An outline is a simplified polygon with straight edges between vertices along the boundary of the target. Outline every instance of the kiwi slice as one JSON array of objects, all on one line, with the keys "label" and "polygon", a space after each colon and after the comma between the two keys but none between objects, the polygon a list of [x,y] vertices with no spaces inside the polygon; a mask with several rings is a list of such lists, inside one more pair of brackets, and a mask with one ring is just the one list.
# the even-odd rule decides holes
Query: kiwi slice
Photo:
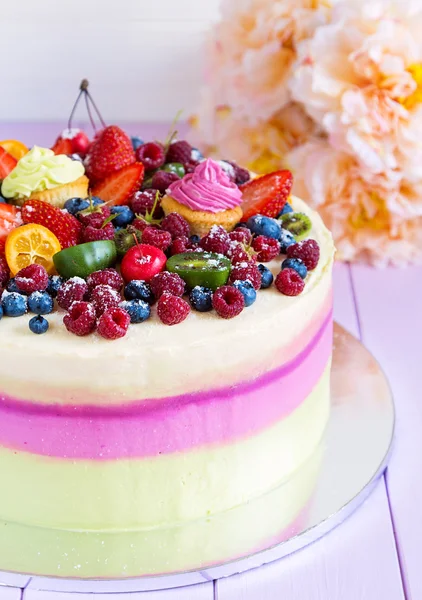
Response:
[{"label": "kiwi slice", "polygon": [[312,225],[311,219],[304,213],[290,212],[280,216],[279,218],[282,228],[287,230],[294,235],[296,241],[300,241],[304,239],[309,233],[311,231]]},{"label": "kiwi slice", "polygon": [[203,286],[215,290],[219,287],[226,284],[229,276],[231,265],[230,260],[219,254],[203,252],[189,252],[175,255],[168,259],[166,265],[166,269],[171,272],[176,273],[184,280],[190,290],[197,286]]}]

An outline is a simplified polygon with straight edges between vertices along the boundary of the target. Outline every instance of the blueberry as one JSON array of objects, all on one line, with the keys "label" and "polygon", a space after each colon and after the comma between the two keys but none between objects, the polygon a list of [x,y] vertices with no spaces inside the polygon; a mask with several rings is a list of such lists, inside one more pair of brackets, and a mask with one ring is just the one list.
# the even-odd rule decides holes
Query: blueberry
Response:
[{"label": "blueberry", "polygon": [[0,203],[6,203],[6,201],[1,195],[0,198]]},{"label": "blueberry", "polygon": [[27,298],[23,295],[16,292],[9,292],[7,291],[2,293],[2,307],[5,315],[11,317],[18,317],[24,315],[27,311]]},{"label": "blueberry", "polygon": [[276,220],[269,217],[264,216],[260,215],[256,215],[249,218],[247,222],[247,225],[251,232],[258,236],[261,235],[279,240],[281,235],[281,227],[280,223]]},{"label": "blueberry", "polygon": [[142,300],[151,305],[155,302],[155,297],[153,293],[149,284],[142,280],[133,280],[127,284],[124,289],[124,296],[126,300],[132,300],[137,299]]},{"label": "blueberry", "polygon": [[245,307],[249,307],[255,302],[257,295],[256,291],[254,287],[250,281],[247,280],[243,281],[236,281],[232,284],[241,292],[244,298],[245,302]]},{"label": "blueberry", "polygon": [[48,314],[52,312],[54,304],[52,297],[46,292],[42,292],[36,291],[31,294],[28,298],[28,307],[30,311],[34,313],[39,315]]},{"label": "blueberry", "polygon": [[235,170],[233,166],[228,161],[222,160],[216,161],[223,170],[229,177],[231,179],[234,181],[236,177]]},{"label": "blueberry", "polygon": [[61,277],[57,275],[49,277],[49,283],[46,291],[51,297],[55,298],[59,289],[63,284],[65,280]]},{"label": "blueberry", "polygon": [[280,243],[280,252],[281,254],[285,254],[287,252],[287,248],[291,245],[296,243],[296,239],[295,239],[294,235],[285,229],[281,229],[281,234],[279,239]]},{"label": "blueberry", "polygon": [[278,218],[285,214],[289,213],[294,212],[293,209],[289,203],[286,203],[283,209],[282,209],[277,216],[277,218]]},{"label": "blueberry", "polygon": [[247,228],[248,230],[248,227],[246,223],[244,222],[238,222],[237,224],[236,222],[235,229],[240,228]]},{"label": "blueberry", "polygon": [[151,313],[151,309],[148,303],[142,300],[138,299],[131,300],[127,300],[120,303],[120,307],[124,309],[128,313],[130,317],[131,323],[141,323],[145,321],[149,318]]},{"label": "blueberry", "polygon": [[0,303],[0,320],[2,319],[4,312],[3,314],[3,309]]},{"label": "blueberry", "polygon": [[75,215],[79,212],[88,208],[90,204],[88,199],[76,198],[71,198],[65,202],[64,207],[70,214]]},{"label": "blueberry", "polygon": [[297,258],[288,258],[283,261],[281,266],[282,270],[288,268],[294,269],[300,276],[303,279],[305,279],[307,275],[307,268],[302,260]]},{"label": "blueberry", "polygon": [[131,141],[133,149],[133,150],[137,150],[137,148],[144,144],[144,141],[138,136],[131,136]]},{"label": "blueberry", "polygon": [[112,220],[114,227],[125,227],[131,223],[135,219],[135,215],[131,209],[127,206],[113,206],[111,209],[111,214],[118,215]]},{"label": "blueberry", "polygon": [[20,291],[17,286],[15,280],[15,278],[11,278],[7,284],[6,286],[6,290],[11,293],[14,292],[24,295],[27,295],[23,292],[20,292]]},{"label": "blueberry", "polygon": [[192,308],[200,312],[207,312],[212,310],[212,290],[208,288],[200,286],[195,286],[191,291],[189,297],[190,303]]},{"label": "blueberry", "polygon": [[39,315],[36,316],[30,319],[29,324],[29,328],[33,333],[37,334],[41,334],[46,333],[49,327],[49,324],[47,320],[43,317]]},{"label": "blueberry", "polygon": [[203,155],[200,151],[199,149],[193,147],[191,151],[191,160],[200,162],[204,160],[204,156]]},{"label": "blueberry", "polygon": [[95,206],[102,204],[104,204],[104,201],[100,198],[96,196],[92,196],[91,201],[92,199],[92,204]]},{"label": "blueberry", "polygon": [[190,236],[190,241],[195,244],[198,244],[200,242],[201,238],[197,235],[194,235]]},{"label": "blueberry", "polygon": [[274,277],[272,273],[265,265],[259,263],[258,268],[261,274],[262,279],[261,280],[261,289],[265,289],[269,288],[272,284],[273,283]]}]

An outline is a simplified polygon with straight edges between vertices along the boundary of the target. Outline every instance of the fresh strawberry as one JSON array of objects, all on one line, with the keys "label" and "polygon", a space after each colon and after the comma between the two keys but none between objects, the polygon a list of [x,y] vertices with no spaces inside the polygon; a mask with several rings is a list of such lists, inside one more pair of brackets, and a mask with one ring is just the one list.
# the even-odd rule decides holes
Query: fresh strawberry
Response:
[{"label": "fresh strawberry", "polygon": [[21,213],[19,209],[14,206],[4,203],[0,203],[0,252],[3,247],[2,242],[4,242],[10,232],[17,226],[22,224]]},{"label": "fresh strawberry", "polygon": [[13,156],[8,153],[0,146],[0,180],[4,179],[14,168],[17,164],[17,160]]},{"label": "fresh strawberry", "polygon": [[285,205],[290,194],[293,183],[293,177],[291,172],[287,170],[280,170],[263,176],[253,180],[241,186],[243,199],[241,207],[243,211],[243,215],[242,220],[245,221],[256,214],[260,214],[271,217],[276,217]]},{"label": "fresh strawberry", "polygon": [[60,154],[71,155],[73,152],[73,147],[71,139],[65,138],[61,138],[63,137],[59,136],[56,141],[52,148],[51,148],[56,155]]},{"label": "fresh strawberry", "polygon": [[114,173],[132,164],[136,161],[135,155],[130,138],[123,130],[116,126],[108,126],[96,135],[88,151],[85,164],[87,174],[92,184],[94,184],[108,177]]},{"label": "fresh strawberry", "polygon": [[92,195],[98,197],[102,200],[110,205],[118,205],[127,204],[133,195],[140,187],[142,183],[144,174],[144,167],[142,163],[135,163],[121,169],[108,177],[103,181],[97,184],[92,190]]},{"label": "fresh strawberry", "polygon": [[22,218],[24,223],[33,223],[42,225],[55,234],[59,241],[62,248],[66,248],[76,245],[80,242],[82,229],[82,224],[72,215],[60,209],[40,200],[29,200],[22,206]]}]

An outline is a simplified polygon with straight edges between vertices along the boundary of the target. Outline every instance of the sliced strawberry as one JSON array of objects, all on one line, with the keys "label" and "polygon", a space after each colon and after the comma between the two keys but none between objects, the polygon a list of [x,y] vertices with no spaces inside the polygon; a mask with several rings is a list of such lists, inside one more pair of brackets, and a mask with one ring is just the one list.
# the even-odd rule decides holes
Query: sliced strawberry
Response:
[{"label": "sliced strawberry", "polygon": [[17,161],[13,156],[8,153],[0,146],[0,180],[5,178],[15,167],[17,163]]},{"label": "sliced strawberry", "polygon": [[287,170],[279,170],[250,181],[240,187],[242,193],[243,199],[241,207],[243,211],[243,215],[242,220],[245,221],[256,214],[260,214],[271,217],[276,217],[286,204],[292,188],[293,182],[293,177],[291,172]]},{"label": "sliced strawberry", "polygon": [[136,160],[135,155],[130,138],[122,129],[116,126],[108,126],[97,134],[89,148],[85,162],[87,175],[93,185],[129,165],[133,164]]},{"label": "sliced strawberry", "polygon": [[22,218],[24,223],[34,223],[45,227],[55,234],[59,241],[62,248],[67,248],[78,244],[81,240],[82,224],[72,215],[60,209],[40,200],[29,200],[22,206]]},{"label": "sliced strawberry", "polygon": [[17,226],[22,224],[21,213],[19,209],[15,206],[3,203],[0,203],[0,251],[2,247],[2,242],[4,242],[10,232]]},{"label": "sliced strawberry", "polygon": [[61,154],[69,155],[73,153],[73,148],[71,139],[65,139],[60,136],[59,136],[51,149],[53,150],[56,155]]},{"label": "sliced strawberry", "polygon": [[140,187],[142,183],[144,175],[144,167],[142,163],[135,163],[120,170],[107,178],[95,186],[92,191],[92,196],[97,196],[110,205],[117,205],[128,204],[132,196]]}]

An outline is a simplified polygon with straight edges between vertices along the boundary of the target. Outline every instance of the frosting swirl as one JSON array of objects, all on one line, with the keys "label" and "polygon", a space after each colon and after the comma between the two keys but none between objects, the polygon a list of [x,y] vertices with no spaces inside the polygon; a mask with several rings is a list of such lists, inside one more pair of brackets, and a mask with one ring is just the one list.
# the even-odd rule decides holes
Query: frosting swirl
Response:
[{"label": "frosting swirl", "polygon": [[33,193],[57,187],[74,181],[83,175],[85,171],[84,167],[81,162],[72,160],[67,155],[55,155],[53,151],[49,149],[34,146],[27,154],[20,159],[15,167],[3,181],[2,186],[2,195],[7,198],[13,198],[28,197]]},{"label": "frosting swirl", "polygon": [[195,169],[193,173],[187,175],[183,178],[172,183],[167,190],[168,195],[178,202],[195,211],[201,211],[215,213],[235,208],[241,204],[242,198],[242,193],[235,183],[233,183],[218,163],[211,159],[207,159],[199,164]]}]

